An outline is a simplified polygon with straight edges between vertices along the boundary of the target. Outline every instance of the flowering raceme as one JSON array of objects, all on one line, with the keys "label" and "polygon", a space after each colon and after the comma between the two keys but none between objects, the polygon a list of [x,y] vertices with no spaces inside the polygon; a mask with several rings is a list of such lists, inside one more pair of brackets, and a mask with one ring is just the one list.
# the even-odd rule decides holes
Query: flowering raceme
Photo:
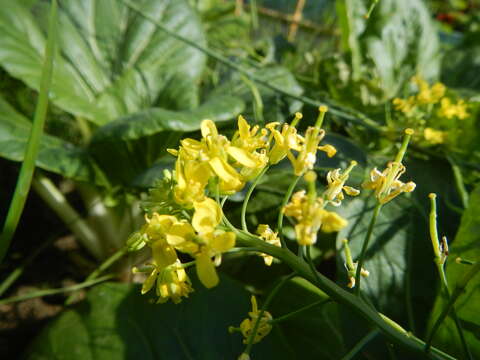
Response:
[{"label": "flowering raceme", "polygon": [[[328,107],[321,106],[316,124],[307,128],[305,138],[297,133],[296,125],[302,118],[302,113],[296,113],[291,124],[283,124],[279,131],[279,123],[271,123],[262,128],[258,125],[252,126],[240,115],[237,121],[237,130],[230,139],[220,133],[212,120],[202,120],[200,128],[202,137],[198,140],[188,138],[181,140],[179,149],[167,149],[176,159],[174,173],[168,173],[159,191],[153,192],[158,205],[153,198],[147,201],[150,208],[145,225],[132,237],[136,250],[148,244],[152,252],[153,262],[140,271],[148,273],[141,293],[146,293],[155,287],[159,303],[171,299],[176,303],[193,291],[185,270],[187,266],[195,265],[198,278],[207,289],[216,286],[219,280],[215,267],[221,263],[222,254],[235,247],[236,231],[229,231],[229,221],[224,219],[221,205],[212,198],[241,191],[247,182],[257,177],[267,166],[275,164],[288,157],[296,174],[312,178],[318,150],[323,151],[330,157],[335,155],[336,149],[330,145],[319,145],[326,133],[321,127]],[[296,219],[297,242],[304,245],[310,245],[316,242],[318,231],[331,232],[338,231],[346,225],[346,221],[337,214],[324,208],[329,204],[338,206],[346,194],[357,195],[359,191],[344,184],[356,163],[352,162],[344,172],[339,169],[330,171],[327,176],[327,188],[320,198],[301,190],[294,194],[290,202],[282,211]],[[266,223],[257,227],[257,235],[268,244],[281,247],[281,242],[277,232],[273,231]],[[192,256],[193,262],[181,264],[177,251]],[[261,253],[267,266],[272,264],[273,256]]]}]

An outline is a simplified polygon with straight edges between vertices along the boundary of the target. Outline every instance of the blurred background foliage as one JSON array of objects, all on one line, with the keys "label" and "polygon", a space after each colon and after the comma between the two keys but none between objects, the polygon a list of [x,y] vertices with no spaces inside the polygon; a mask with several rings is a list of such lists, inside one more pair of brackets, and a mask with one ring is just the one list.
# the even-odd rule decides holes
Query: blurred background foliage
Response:
[{"label": "blurred background foliage", "polygon": [[[32,193],[12,249],[0,270],[4,279],[22,263],[22,278],[3,295],[16,294],[25,286],[44,288],[82,282],[101,262],[122,248],[129,235],[143,222],[139,202],[174,160],[164,150],[176,146],[183,136],[197,137],[201,119],[210,118],[227,134],[234,132],[235,118],[241,113],[253,124],[290,121],[296,110],[305,113],[299,128],[305,128],[315,120],[318,103],[329,104],[326,140],[339,150],[336,158],[318,161],[315,167],[322,180],[328,170],[346,166],[352,159],[360,163],[350,178],[357,188],[371,166],[382,166],[396,151],[395,143],[409,120],[419,129],[408,154],[407,177],[418,184],[412,196],[391,204],[383,213],[365,264],[372,275],[366,282],[365,294],[376,307],[419,337],[424,337],[442,307],[428,234],[428,192],[438,193],[440,230],[452,241],[455,255],[478,260],[479,236],[471,224],[478,221],[478,184],[480,176],[480,2],[471,0],[379,0],[369,19],[365,19],[371,0],[174,0],[81,0],[59,0],[58,41],[48,119],[37,161],[38,167]],[[200,285],[194,295],[179,306],[168,305],[152,306],[139,296],[128,269],[149,256],[125,257],[115,266],[118,282],[97,286],[80,305],[64,312],[42,331],[25,356],[32,359],[120,358],[191,359],[233,358],[240,353],[240,338],[227,334],[227,326],[238,324],[248,309],[248,291],[263,296],[288,269],[280,263],[265,269],[259,256],[227,255],[221,268],[225,275],[217,290],[205,292]],[[1,203],[7,205],[27,141],[39,88],[49,2],[41,0],[0,0],[0,145]],[[267,341],[254,348],[252,358],[339,359],[370,331],[369,325],[336,304],[329,303],[293,320],[281,323]],[[354,255],[358,253],[372,210],[371,198],[363,195],[340,208],[350,225],[339,234],[323,234],[313,254],[319,270],[339,283],[347,282],[341,239],[349,237]],[[407,99],[420,91],[410,79],[418,75],[431,85],[438,81],[445,83],[449,98],[466,102],[468,117],[439,120],[432,111],[410,120],[391,103],[396,98]],[[251,200],[247,215],[252,228],[261,223],[275,223],[276,213],[292,177],[288,164],[280,163],[263,178]],[[3,304],[0,353],[15,358],[30,339],[11,340],[30,326],[29,337],[35,335],[46,316],[8,317],[20,307]],[[480,319],[473,304],[480,294],[477,276],[470,284],[458,310],[473,354],[480,357]],[[297,278],[274,300],[272,313],[279,315],[326,296]],[[379,334],[355,358],[414,358],[391,346]],[[449,318],[433,344],[462,359],[460,340],[450,336],[452,324]],[[226,213],[234,222],[239,216],[243,192],[227,201]],[[40,306],[40,312],[55,307],[54,315],[64,309],[65,297],[57,296]],[[447,141],[429,142],[423,132],[428,127],[446,134]],[[451,260],[448,275],[452,287],[461,268]],[[39,256],[29,260],[29,254],[53,237]],[[40,224],[56,216],[63,221],[46,228]],[[286,225],[285,234],[294,248],[293,227]],[[61,242],[57,239],[72,232],[75,240]],[[66,256],[65,264],[47,261]],[[6,214],[6,206],[0,207],[0,218]]]}]

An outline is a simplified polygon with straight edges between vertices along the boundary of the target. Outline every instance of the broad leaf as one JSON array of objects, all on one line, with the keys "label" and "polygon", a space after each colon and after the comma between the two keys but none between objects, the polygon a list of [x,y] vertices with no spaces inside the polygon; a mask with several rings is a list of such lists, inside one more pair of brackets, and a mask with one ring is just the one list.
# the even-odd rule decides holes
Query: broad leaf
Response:
[{"label": "broad leaf", "polygon": [[[456,258],[460,257],[474,261],[480,261],[480,185],[470,195],[469,205],[462,218],[460,227],[453,243],[450,248],[450,254],[446,264],[447,274],[447,278],[451,292],[460,278],[468,271],[468,265],[462,265],[455,262]],[[458,299],[455,305],[456,311],[463,329],[468,346],[474,358],[480,358],[480,320],[478,316],[478,306],[480,303],[480,276],[478,273],[468,284],[465,291]],[[454,322],[451,317],[447,317],[438,331],[433,343],[440,348],[460,358],[464,357],[459,337]],[[431,328],[446,304],[445,300],[439,295],[432,313],[429,324]],[[440,213],[438,219],[440,223],[449,220]]]},{"label": "broad leaf", "polygon": [[180,111],[172,111],[160,108],[152,108],[136,113],[119,118],[112,122],[98,129],[92,141],[94,143],[98,143],[110,141],[119,141],[136,140],[147,136],[151,136],[161,132],[171,131],[176,132],[191,132],[199,129],[203,119],[210,119],[219,122],[230,120],[241,113],[244,108],[244,103],[240,98],[229,96],[218,96],[208,101],[195,109]]},{"label": "broad leaf", "polygon": [[468,34],[459,45],[450,50],[444,58],[442,73],[442,80],[449,86],[459,88],[472,90],[476,94],[480,88],[480,79],[478,75],[480,71],[480,49],[479,32]]},{"label": "broad leaf", "polygon": [[[122,0],[65,0],[60,3],[58,33],[60,50],[55,62],[51,99],[57,106],[75,115],[84,117],[98,124],[104,124],[119,116],[135,112],[156,104],[175,109],[193,108],[198,104],[197,83],[205,62],[205,57],[202,53],[171,37],[141,15],[127,7]],[[38,90],[45,40],[44,31],[45,5],[37,1],[33,7],[27,8],[15,1],[1,0],[0,27],[0,64],[12,75],[22,80],[29,86]],[[142,0],[135,3],[144,12],[171,30],[200,44],[205,44],[204,36],[198,20],[186,0]]]},{"label": "broad leaf", "polygon": [[415,0],[385,0],[379,1],[368,21],[364,16],[371,3],[371,0],[341,0],[338,7],[344,43],[350,50],[352,57],[353,76],[354,80],[360,80],[363,72],[369,69],[363,65],[372,60],[376,72],[374,76],[379,78],[386,98],[390,98],[394,96],[408,78],[417,73],[429,79],[438,77],[440,63],[439,50],[439,43],[436,29],[429,12],[423,1]]},{"label": "broad leaf", "polygon": [[[36,165],[41,168],[61,175],[65,177],[81,181],[92,182],[99,184],[103,184],[102,178],[98,176],[98,172],[94,171],[92,164],[92,160],[84,149],[76,147],[72,144],[57,137],[46,134],[42,134]],[[15,161],[23,161],[26,147],[31,129],[31,122],[21,114],[17,112],[4,100],[0,96],[0,156]]]},{"label": "broad leaf", "polygon": [[[222,277],[220,284],[215,288],[208,290],[195,281],[195,291],[180,304],[150,304],[146,296],[141,296],[139,286],[113,283],[101,285],[90,291],[86,301],[75,308],[65,312],[48,326],[33,343],[27,357],[29,360],[52,359],[84,360],[97,359],[157,359],[187,359],[235,359],[240,355],[244,348],[240,334],[228,334],[228,326],[238,326],[250,310],[249,294],[229,278]],[[275,330],[260,343],[253,347],[252,358],[265,359],[269,358],[282,359],[289,359],[284,347]]]}]

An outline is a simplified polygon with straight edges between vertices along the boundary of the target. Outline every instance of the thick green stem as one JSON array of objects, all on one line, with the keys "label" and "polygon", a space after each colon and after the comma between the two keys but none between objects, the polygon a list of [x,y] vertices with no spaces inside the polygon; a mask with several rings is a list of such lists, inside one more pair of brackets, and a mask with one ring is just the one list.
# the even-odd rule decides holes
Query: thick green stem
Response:
[{"label": "thick green stem", "polygon": [[33,182],[33,187],[40,196],[47,204],[60,218],[76,237],[79,241],[96,259],[103,259],[103,250],[99,239],[97,235],[70,204],[57,187],[46,177],[42,175],[37,175]]},{"label": "thick green stem", "polygon": [[259,181],[262,177],[268,170],[269,166],[266,166],[261,172],[255,179],[249,188],[245,196],[245,198],[242,205],[241,215],[241,219],[242,229],[248,233],[248,229],[246,221],[246,213],[248,205],[249,200],[255,188]]},{"label": "thick green stem", "polygon": [[302,176],[297,176],[291,183],[283,200],[281,206],[278,216],[277,223],[277,228],[276,230],[281,241],[282,247],[286,247],[286,244],[283,235],[282,231],[283,229],[284,208],[287,204],[297,184],[301,177]]},{"label": "thick green stem", "polygon": [[[419,354],[425,354],[424,349],[425,343],[421,340],[394,326],[383,317],[360,298],[343,289],[332,281],[321,274],[317,272],[318,280],[307,263],[298,257],[289,250],[271,245],[254,236],[241,231],[236,232],[238,244],[245,246],[256,247],[261,252],[273,256],[282,261],[299,275],[317,286],[335,301],[350,308],[359,315],[366,319],[369,323],[376,327],[391,341],[408,349]],[[454,358],[438,349],[432,347],[428,357],[432,359],[446,359],[453,360]]]},{"label": "thick green stem", "polygon": [[355,277],[355,287],[354,292],[357,296],[360,292],[361,276],[361,270],[363,266],[365,259],[366,252],[368,248],[368,245],[372,236],[374,227],[376,223],[382,205],[381,203],[377,203],[374,210],[367,232],[366,236],[363,243],[359,259],[358,260],[356,272]]}]

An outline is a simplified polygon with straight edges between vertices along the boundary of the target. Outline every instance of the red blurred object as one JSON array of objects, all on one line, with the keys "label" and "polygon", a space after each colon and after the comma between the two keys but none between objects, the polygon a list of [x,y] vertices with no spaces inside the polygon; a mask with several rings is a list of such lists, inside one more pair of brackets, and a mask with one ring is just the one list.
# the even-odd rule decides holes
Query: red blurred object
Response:
[{"label": "red blurred object", "polygon": [[455,17],[453,14],[449,13],[438,13],[436,17],[438,21],[446,23],[451,24],[455,23],[456,18]]}]

